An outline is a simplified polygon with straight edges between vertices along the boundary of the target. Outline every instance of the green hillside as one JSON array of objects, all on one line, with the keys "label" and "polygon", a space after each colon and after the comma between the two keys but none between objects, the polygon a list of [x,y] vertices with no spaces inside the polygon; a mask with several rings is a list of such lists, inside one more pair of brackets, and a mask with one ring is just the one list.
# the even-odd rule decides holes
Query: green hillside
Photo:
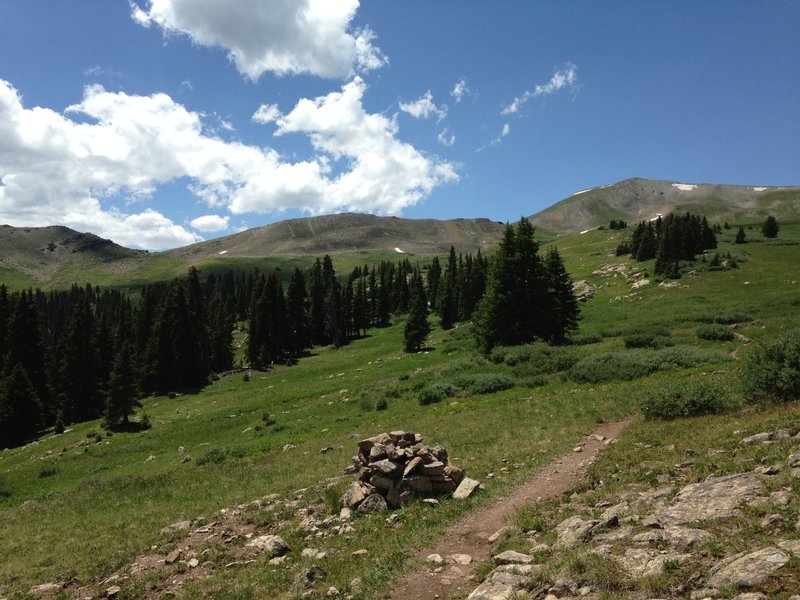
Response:
[{"label": "green hillside", "polygon": [[[710,270],[701,262],[678,279],[642,283],[641,272],[654,266],[614,255],[614,249],[631,231],[600,230],[555,239],[573,279],[586,281],[596,295],[582,305],[582,320],[574,338],[583,345],[521,351],[514,360],[500,353],[492,361],[477,355],[468,323],[446,332],[435,328],[423,353],[402,353],[402,320],[342,348],[319,348],[296,365],[255,374],[246,382],[240,373],[222,378],[196,394],[147,398],[138,413],[147,413],[153,427],[145,432],[107,434],[98,422],[82,423],[61,435],[50,434],[24,447],[0,453],[0,597],[24,598],[32,586],[52,581],[65,585],[60,597],[98,596],[113,583],[121,587],[120,598],[298,598],[307,590],[296,582],[303,569],[322,563],[327,576],[311,595],[322,598],[330,585],[357,598],[380,599],[410,564],[410,549],[425,545],[462,514],[498,498],[549,461],[567,451],[597,424],[631,415],[640,399],[666,382],[692,379],[716,381],[733,403],[743,401],[736,384],[740,361],[754,346],[800,324],[800,223],[782,223],[779,238],[765,241],[756,228],[747,230],[749,244],[733,245],[734,230],[723,230],[719,251],[734,256],[739,268]],[[387,525],[385,514],[356,517],[347,534],[311,536],[299,524],[310,513],[336,522],[338,496],[352,476],[341,478],[359,439],[395,429],[420,432],[429,443],[445,445],[452,460],[485,485],[485,490],[463,504],[444,498],[436,509],[417,500],[401,510],[397,521]],[[792,427],[800,422],[800,403],[666,423],[638,420],[594,470],[595,481],[616,477],[643,490],[671,473],[689,447],[696,458],[681,472],[682,482],[698,481],[736,466],[726,458],[708,459],[707,448],[720,446],[726,457],[735,455],[739,437],[768,428]],[[653,349],[625,348],[633,335],[657,338],[686,364],[627,380],[594,371],[598,381],[583,384],[574,369],[580,360],[614,351],[634,362]],[[193,519],[192,528],[232,527],[228,537],[209,538],[198,550],[198,566],[192,569],[182,560],[169,567],[132,575],[131,562],[168,554],[188,540],[189,532],[161,533],[164,526]],[[280,533],[293,549],[280,566],[246,553],[247,534]],[[697,338],[698,326],[714,319],[736,322],[732,341],[710,341]],[[440,403],[420,405],[422,390],[443,382],[453,385],[453,395]],[[648,588],[666,595],[679,579],[684,585],[690,574],[679,570]],[[644,444],[673,448],[638,468]],[[769,446],[762,456],[768,465],[797,445]],[[324,560],[300,554],[305,547],[336,549]],[[797,500],[784,510],[787,528],[799,518]],[[548,523],[549,513],[530,508],[528,522]],[[796,570],[780,583],[786,591],[799,582]],[[716,546],[708,551],[728,555],[728,550]],[[369,257],[354,255],[354,265]],[[210,271],[222,262],[205,263]],[[185,463],[182,447],[193,459]]]}]

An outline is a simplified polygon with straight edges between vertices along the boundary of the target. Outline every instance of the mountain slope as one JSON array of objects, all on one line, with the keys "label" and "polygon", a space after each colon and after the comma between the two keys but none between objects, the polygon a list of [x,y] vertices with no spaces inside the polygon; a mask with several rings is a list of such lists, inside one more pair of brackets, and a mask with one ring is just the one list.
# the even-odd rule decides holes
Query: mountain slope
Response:
[{"label": "mountain slope", "polygon": [[163,254],[189,258],[194,261],[221,255],[245,257],[264,256],[315,255],[355,251],[381,250],[390,252],[399,249],[408,254],[429,255],[446,253],[452,245],[458,252],[473,253],[480,249],[485,252],[499,241],[504,225],[485,219],[458,219],[445,221],[432,219],[408,219],[349,213],[288,220],[168,251]]},{"label": "mountain slope", "polygon": [[713,222],[743,223],[763,220],[767,215],[772,214],[779,220],[788,218],[796,219],[800,211],[800,187],[766,187],[705,184],[685,184],[677,182],[632,178],[613,184],[578,192],[529,218],[537,227],[558,232],[577,232],[603,225],[608,225],[609,221],[622,219],[632,223],[653,218],[660,214],[689,211],[707,216]]},{"label": "mountain slope", "polygon": [[90,233],[81,233],[63,226],[29,227],[18,228],[7,225],[0,225],[0,269],[21,274],[38,284],[51,281],[53,277],[65,271],[73,271],[78,272],[128,259],[146,256],[147,252],[129,249]]}]

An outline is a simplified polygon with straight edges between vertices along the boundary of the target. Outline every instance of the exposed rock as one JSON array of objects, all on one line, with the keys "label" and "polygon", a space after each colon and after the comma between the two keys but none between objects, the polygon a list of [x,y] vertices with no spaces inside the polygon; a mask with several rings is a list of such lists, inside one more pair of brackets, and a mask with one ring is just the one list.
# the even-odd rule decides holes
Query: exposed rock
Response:
[{"label": "exposed rock", "polygon": [[488,538],[488,543],[494,543],[502,537],[504,538],[512,535],[516,535],[522,533],[519,527],[511,525],[503,527],[497,531]]},{"label": "exposed rock", "polygon": [[795,556],[800,557],[800,539],[794,539],[792,540],[787,540],[779,542],[777,545],[780,549],[790,554]]},{"label": "exposed rock", "polygon": [[115,585],[110,587],[105,590],[104,595],[106,598],[113,599],[117,597],[117,596],[123,589],[119,586]]},{"label": "exposed rock", "polygon": [[192,522],[188,520],[174,523],[161,529],[160,532],[162,534],[169,534],[173,533],[177,531],[186,530],[190,529],[192,525]]},{"label": "exposed rock", "polygon": [[452,554],[447,556],[447,560],[453,563],[461,565],[467,565],[471,563],[473,559],[471,555],[461,553]]},{"label": "exposed rock", "polygon": [[762,432],[748,437],[741,440],[740,444],[745,446],[750,445],[754,445],[761,444],[770,440],[770,432]]},{"label": "exposed rock", "polygon": [[732,600],[767,600],[768,597],[764,594],[759,592],[750,592],[746,593],[739,594],[733,597]]},{"label": "exposed rock", "polygon": [[376,493],[370,495],[359,504],[358,511],[363,514],[370,514],[376,512],[388,510],[388,506],[386,500],[382,495]]},{"label": "exposed rock", "polygon": [[281,537],[277,535],[265,535],[254,538],[247,543],[246,547],[254,548],[258,551],[267,553],[271,557],[282,556],[290,551],[291,549]]},{"label": "exposed rock", "polygon": [[354,507],[360,504],[367,496],[367,491],[361,482],[353,482],[345,491],[340,500],[340,505],[344,508],[352,509]]},{"label": "exposed rock", "polygon": [[469,595],[467,600],[509,600],[513,597],[516,590],[520,589],[529,583],[529,577],[496,570],[495,569],[484,582]]},{"label": "exposed rock", "polygon": [[773,492],[770,494],[769,498],[775,505],[780,506],[787,506],[791,503],[792,499],[792,493],[790,489],[784,487],[784,489]]},{"label": "exposed rock", "polygon": [[48,582],[50,583],[39,584],[32,587],[29,591],[30,594],[36,596],[41,596],[56,593],[61,591],[64,587],[64,583],[52,582]]},{"label": "exposed rock", "polygon": [[327,573],[322,568],[317,565],[312,565],[312,566],[304,570],[301,574],[299,579],[300,583],[306,587],[310,587],[317,583],[317,582],[326,579]]},{"label": "exposed rock", "polygon": [[529,555],[514,551],[508,550],[494,556],[493,558],[496,564],[500,565],[517,564],[530,564],[533,562],[533,558]]},{"label": "exposed rock", "polygon": [[175,549],[167,555],[167,556],[164,560],[164,564],[170,565],[175,563],[182,558],[183,553],[181,549]]},{"label": "exposed rock", "polygon": [[791,468],[795,468],[800,467],[800,451],[792,454],[787,458],[787,465]]},{"label": "exposed rock", "polygon": [[713,535],[701,529],[695,529],[678,526],[669,526],[663,529],[659,529],[646,532],[637,535],[632,538],[634,542],[658,544],[664,543],[671,548],[684,551],[700,546],[713,538]]},{"label": "exposed rock", "polygon": [[474,491],[480,487],[480,481],[465,477],[461,482],[453,493],[453,499],[465,499],[471,496]]},{"label": "exposed rock", "polygon": [[760,584],[773,572],[779,569],[789,561],[789,555],[776,547],[768,547],[753,552],[736,555],[721,563],[712,569],[711,576],[708,581],[708,585],[715,588],[726,586],[741,587],[750,587]]},{"label": "exposed rock", "polygon": [[629,548],[622,557],[616,557],[621,566],[634,578],[658,575],[662,573],[666,563],[680,564],[692,558],[690,554],[664,553],[652,550]]},{"label": "exposed rock", "polygon": [[732,516],[738,512],[738,508],[741,503],[748,503],[761,496],[763,492],[763,486],[757,475],[753,473],[742,473],[715,478],[710,478],[703,482],[689,485],[685,487],[678,493],[672,506],[662,508],[656,511],[655,516],[663,523],[681,524],[693,521],[711,519],[718,519]]},{"label": "exposed rock", "polygon": [[441,555],[437,554],[431,554],[426,557],[426,562],[434,564],[439,565],[445,564],[445,559]]},{"label": "exposed rock", "polygon": [[557,525],[556,530],[558,537],[557,545],[564,548],[572,548],[584,542],[590,538],[593,530],[600,524],[600,520],[585,520],[577,516],[573,516],[563,521]]},{"label": "exposed rock", "polygon": [[785,523],[785,519],[782,514],[775,513],[765,516],[760,523],[761,528],[767,530],[775,529],[780,527]]}]

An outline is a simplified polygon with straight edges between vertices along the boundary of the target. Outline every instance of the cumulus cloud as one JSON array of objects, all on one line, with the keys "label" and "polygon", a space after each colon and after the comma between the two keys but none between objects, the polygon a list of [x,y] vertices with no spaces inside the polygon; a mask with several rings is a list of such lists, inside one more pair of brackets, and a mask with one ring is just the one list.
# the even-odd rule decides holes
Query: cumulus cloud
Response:
[{"label": "cumulus cloud", "polygon": [[457,104],[460,103],[463,98],[464,97],[471,94],[471,91],[467,85],[466,79],[462,77],[454,86],[450,94],[454,99]]},{"label": "cumulus cloud", "polygon": [[208,0],[147,0],[146,9],[131,1],[132,18],[142,26],[156,25],[167,33],[187,35],[197,45],[224,48],[240,73],[255,81],[267,71],[280,75],[305,73],[325,77],[346,77],[355,70],[364,72],[378,68],[387,63],[386,56],[374,45],[375,37],[370,28],[352,29],[351,24],[359,5],[359,0]]},{"label": "cumulus cloud", "polygon": [[254,114],[252,116],[252,120],[257,123],[263,124],[267,124],[275,121],[282,116],[278,106],[274,104],[261,104]]},{"label": "cumulus cloud", "polygon": [[276,135],[299,133],[309,136],[315,155],[307,160],[286,163],[275,150],[220,139],[204,130],[201,114],[188,110],[164,93],[140,96],[109,92],[99,85],[87,87],[81,102],[67,108],[64,114],[42,107],[25,108],[17,91],[10,83],[0,80],[0,221],[19,226],[62,224],[87,229],[126,245],[159,249],[188,244],[202,239],[153,209],[136,212],[117,206],[121,199],[145,202],[162,184],[186,177],[191,191],[213,208],[224,208],[236,214],[298,208],[314,214],[350,210],[395,214],[422,199],[441,183],[459,180],[451,164],[423,154],[397,138],[396,120],[365,112],[361,101],[367,85],[358,77],[336,92],[313,100],[301,99],[290,113],[278,118]]},{"label": "cumulus cloud", "polygon": [[428,118],[433,115],[437,116],[439,121],[443,119],[447,116],[447,105],[438,106],[433,102],[433,98],[430,90],[428,90],[418,99],[409,103],[399,102],[399,106],[400,110],[407,113],[416,118]]},{"label": "cumulus cloud", "polygon": [[223,231],[229,228],[230,216],[222,216],[214,214],[215,215],[204,215],[191,220],[189,224],[193,228],[199,231],[211,233]]},{"label": "cumulus cloud", "polygon": [[521,96],[517,97],[508,105],[502,109],[501,114],[505,115],[517,113],[527,102],[534,98],[551,95],[564,89],[575,92],[579,89],[579,85],[576,65],[571,63],[567,63],[562,69],[556,71],[547,83],[535,85],[532,90],[526,90]]}]

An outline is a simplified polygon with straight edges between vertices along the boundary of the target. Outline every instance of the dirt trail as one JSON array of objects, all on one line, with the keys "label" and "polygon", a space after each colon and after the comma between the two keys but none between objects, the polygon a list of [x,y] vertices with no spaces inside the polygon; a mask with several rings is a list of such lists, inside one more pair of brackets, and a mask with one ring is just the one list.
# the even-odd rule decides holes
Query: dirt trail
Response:
[{"label": "dirt trail", "polygon": [[[493,546],[487,539],[507,523],[507,519],[515,514],[518,509],[537,500],[559,497],[584,479],[590,466],[609,440],[613,439],[634,420],[630,418],[620,421],[602,425],[590,434],[583,437],[577,445],[583,447],[581,452],[572,451],[550,463],[509,495],[464,517],[449,528],[434,546],[417,551],[414,557],[421,565],[408,573],[400,584],[392,590],[389,600],[442,600],[457,592],[469,591],[477,586],[474,576],[477,565],[491,557]],[[425,557],[434,553],[445,557],[456,554],[466,554],[472,557],[472,563],[465,565],[448,563],[436,573],[432,571],[434,566],[425,563]]]}]

